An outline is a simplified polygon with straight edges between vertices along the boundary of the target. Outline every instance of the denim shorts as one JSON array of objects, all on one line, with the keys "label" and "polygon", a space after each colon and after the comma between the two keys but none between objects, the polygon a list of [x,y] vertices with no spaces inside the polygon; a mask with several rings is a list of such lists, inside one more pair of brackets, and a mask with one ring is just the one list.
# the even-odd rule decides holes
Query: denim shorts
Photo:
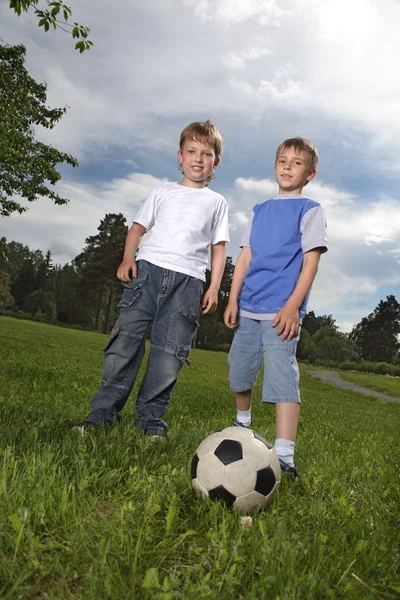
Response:
[{"label": "denim shorts", "polygon": [[256,320],[240,316],[239,325],[236,331],[228,357],[229,371],[229,379],[231,390],[235,392],[242,392],[252,389],[264,361],[264,372],[262,392],[262,401],[269,403],[300,403],[299,382],[299,372],[296,357],[296,349],[300,334],[291,340],[283,340],[277,336],[277,327],[272,327],[272,320]]}]

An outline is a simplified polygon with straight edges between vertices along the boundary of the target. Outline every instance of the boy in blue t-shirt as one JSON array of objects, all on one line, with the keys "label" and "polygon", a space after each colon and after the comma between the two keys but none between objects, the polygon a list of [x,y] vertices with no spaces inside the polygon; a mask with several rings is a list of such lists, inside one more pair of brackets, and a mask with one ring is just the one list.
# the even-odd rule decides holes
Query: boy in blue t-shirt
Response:
[{"label": "boy in blue t-shirt", "polygon": [[264,360],[263,402],[276,403],[276,434],[275,447],[282,470],[294,478],[298,477],[298,470],[294,463],[294,450],[300,409],[299,374],[296,358],[296,349],[299,338],[301,321],[305,314],[308,297],[317,271],[321,253],[327,252],[326,224],[322,206],[302,194],[303,187],[315,177],[318,158],[317,150],[313,144],[302,138],[297,137],[286,140],[276,150],[275,173],[280,195],[255,206],[248,228],[241,241],[242,249],[235,266],[228,304],[224,314],[225,325],[236,330],[228,359],[230,387],[235,393],[237,416],[232,425],[251,427],[251,410],[252,388]]}]

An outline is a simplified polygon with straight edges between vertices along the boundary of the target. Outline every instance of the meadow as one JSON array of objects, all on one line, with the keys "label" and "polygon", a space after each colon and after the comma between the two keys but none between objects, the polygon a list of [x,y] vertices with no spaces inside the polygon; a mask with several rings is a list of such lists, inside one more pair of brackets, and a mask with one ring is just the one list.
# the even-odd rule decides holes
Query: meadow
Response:
[{"label": "meadow", "polygon": [[[70,428],[87,416],[90,398],[100,382],[102,350],[107,338],[101,334],[0,317],[0,599],[54,599],[201,599],[292,600],[400,598],[400,404],[388,403],[331,387],[309,377],[305,366],[301,368],[302,409],[296,454],[301,480],[291,483],[284,479],[273,505],[254,517],[251,530],[240,529],[240,514],[195,498],[190,485],[190,461],[200,441],[213,431],[229,425],[235,413],[227,379],[226,354],[192,350],[190,367],[183,368],[167,417],[170,429],[166,443],[155,443],[140,435],[133,427],[135,390],[123,412],[123,422],[110,432],[96,431],[82,437]],[[252,427],[274,441],[274,408],[260,403],[261,387],[256,385]],[[391,388],[391,395],[400,396],[400,380],[394,380],[397,390]],[[357,374],[357,383],[363,386],[363,377]]]}]

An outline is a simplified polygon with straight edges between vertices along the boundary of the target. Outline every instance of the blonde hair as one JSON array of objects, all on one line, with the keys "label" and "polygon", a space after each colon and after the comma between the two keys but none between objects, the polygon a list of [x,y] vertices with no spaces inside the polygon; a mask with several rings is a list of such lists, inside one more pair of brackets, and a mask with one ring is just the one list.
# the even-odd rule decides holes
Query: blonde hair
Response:
[{"label": "blonde hair", "polygon": [[[194,122],[190,124],[181,132],[179,145],[182,153],[184,145],[188,141],[198,141],[205,142],[211,146],[214,150],[216,159],[220,159],[223,151],[223,140],[220,132],[210,120],[202,122]],[[213,170],[206,180],[205,183],[207,185],[215,175]],[[181,171],[183,173],[182,168]]]},{"label": "blonde hair", "polygon": [[[314,144],[304,138],[300,137],[294,137],[286,140],[281,144],[279,146],[276,153],[276,161],[284,150],[291,148],[295,148],[295,151],[308,153],[310,157],[310,171],[316,170],[319,158],[317,149]],[[308,181],[304,184],[307,185]]]}]

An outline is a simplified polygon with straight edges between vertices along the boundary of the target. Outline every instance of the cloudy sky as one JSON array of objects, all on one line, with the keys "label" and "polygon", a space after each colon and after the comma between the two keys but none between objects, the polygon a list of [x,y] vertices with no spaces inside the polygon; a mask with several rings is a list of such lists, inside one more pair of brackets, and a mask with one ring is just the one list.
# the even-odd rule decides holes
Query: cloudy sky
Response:
[{"label": "cloudy sky", "polygon": [[262,0],[117,0],[71,0],[74,20],[90,26],[94,49],[81,55],[73,49],[72,39],[61,31],[44,34],[31,14],[16,18],[5,0],[0,4],[0,36],[6,44],[23,43],[27,49],[27,66],[32,76],[47,83],[49,106],[69,106],[68,113],[54,130],[37,132],[41,139],[78,158],[79,169],[63,168],[58,192],[71,200],[67,206],[54,206],[46,199],[30,204],[28,213],[0,219],[0,235],[44,251],[50,249],[55,263],[69,262],[82,250],[86,236],[95,234],[101,219],[109,212],[122,212],[130,223],[143,199],[158,182],[178,180],[176,155],[180,132],[190,121],[211,119],[223,133],[225,150],[212,187],[228,199],[230,210],[231,238],[227,253],[236,260],[240,235],[254,205],[276,193],[273,171],[275,149],[286,137],[303,136],[315,143],[321,155],[317,177],[304,191],[324,206],[328,223],[329,251],[323,258],[308,306],[318,314],[332,314],[343,332],[372,311],[380,300],[393,293],[400,300],[400,94],[398,28],[400,21],[399,0]]}]

